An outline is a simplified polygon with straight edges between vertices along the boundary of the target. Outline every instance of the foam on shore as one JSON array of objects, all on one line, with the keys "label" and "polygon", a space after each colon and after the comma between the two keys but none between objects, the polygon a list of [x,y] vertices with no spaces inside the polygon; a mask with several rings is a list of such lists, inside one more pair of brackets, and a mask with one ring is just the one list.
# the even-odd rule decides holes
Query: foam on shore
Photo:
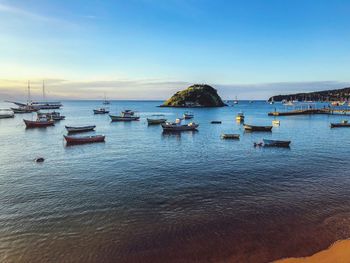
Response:
[{"label": "foam on shore", "polygon": [[342,240],[335,243],[327,249],[319,252],[309,257],[299,258],[291,258],[275,261],[275,263],[349,263],[350,261],[350,239],[346,239],[348,240]]}]

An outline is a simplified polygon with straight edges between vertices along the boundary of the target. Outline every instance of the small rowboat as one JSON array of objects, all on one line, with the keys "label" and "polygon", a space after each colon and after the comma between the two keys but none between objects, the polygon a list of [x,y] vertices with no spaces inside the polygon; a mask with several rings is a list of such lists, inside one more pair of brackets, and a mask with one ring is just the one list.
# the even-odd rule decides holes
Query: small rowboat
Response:
[{"label": "small rowboat", "polygon": [[265,146],[282,147],[289,147],[289,146],[291,142],[292,141],[287,141],[275,140],[267,139],[263,139],[264,145]]},{"label": "small rowboat", "polygon": [[90,125],[92,126],[74,126],[76,127],[70,126],[65,126],[66,130],[67,128],[68,133],[74,133],[85,132],[92,131],[97,127],[94,125]]},{"label": "small rowboat", "polygon": [[211,124],[221,124],[223,122],[219,121],[211,121]]},{"label": "small rowboat", "polygon": [[85,136],[78,136],[80,137],[74,136],[70,136],[64,135],[65,141],[66,139],[67,144],[80,144],[91,143],[104,142],[105,140],[105,136],[103,135]]},{"label": "small rowboat", "polygon": [[238,134],[222,134],[221,137],[223,139],[239,139],[240,137],[240,135]]},{"label": "small rowboat", "polygon": [[349,124],[347,120],[345,120],[340,123],[331,123],[330,126],[331,128],[344,127],[350,127],[350,122]]},{"label": "small rowboat", "polygon": [[147,118],[148,125],[153,125],[165,123],[167,120],[168,119],[159,118],[161,119],[153,119]]},{"label": "small rowboat", "polygon": [[101,109],[95,109],[93,110],[94,114],[105,114],[109,113],[109,110],[108,110],[104,108],[99,108]]},{"label": "small rowboat", "polygon": [[141,118],[138,116],[133,116],[125,115],[123,116],[109,115],[113,123],[114,122],[129,121],[137,121]]},{"label": "small rowboat", "polygon": [[38,118],[36,121],[24,120],[24,122],[27,128],[39,128],[43,127],[54,126],[54,122],[51,118],[51,120],[47,120],[46,118]]},{"label": "small rowboat", "polygon": [[248,131],[259,131],[270,132],[272,130],[272,126],[256,126],[245,124],[244,127],[245,130]]}]

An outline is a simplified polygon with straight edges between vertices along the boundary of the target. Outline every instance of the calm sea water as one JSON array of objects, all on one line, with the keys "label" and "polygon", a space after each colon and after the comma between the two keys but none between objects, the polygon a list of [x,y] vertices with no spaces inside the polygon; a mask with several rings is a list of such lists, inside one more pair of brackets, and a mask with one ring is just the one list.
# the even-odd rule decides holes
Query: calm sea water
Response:
[{"label": "calm sea water", "polygon": [[[338,122],[345,117],[324,115],[280,117],[281,125],[273,128],[273,133],[244,133],[243,127],[235,122],[235,115],[241,110],[246,114],[246,123],[269,126],[274,118],[266,113],[281,106],[257,102],[243,102],[233,107],[206,109],[193,109],[195,120],[200,124],[199,131],[179,134],[163,134],[160,126],[147,126],[146,117],[162,113],[171,121],[183,114],[183,109],[155,107],[162,102],[128,101],[115,101],[109,106],[113,113],[127,108],[139,111],[141,118],[139,122],[123,123],[111,123],[107,115],[93,115],[91,109],[102,106],[100,101],[65,101],[61,112],[67,118],[50,128],[26,130],[22,118],[34,119],[34,114],[17,115],[14,119],[0,119],[0,262],[255,262],[268,262],[282,257],[307,255],[330,245],[334,240],[350,237],[350,172],[349,167],[350,129],[329,129],[330,122]],[[106,135],[106,143],[67,147],[63,141],[64,125],[82,125],[97,124],[96,133]],[[290,149],[268,148],[254,148],[253,143],[264,138],[287,139],[292,141]],[[240,141],[220,140],[220,133],[241,133]],[[45,162],[39,165],[32,160],[37,157],[45,157]],[[222,125],[209,124],[213,120],[222,120]],[[1,107],[9,106],[2,102]]]}]

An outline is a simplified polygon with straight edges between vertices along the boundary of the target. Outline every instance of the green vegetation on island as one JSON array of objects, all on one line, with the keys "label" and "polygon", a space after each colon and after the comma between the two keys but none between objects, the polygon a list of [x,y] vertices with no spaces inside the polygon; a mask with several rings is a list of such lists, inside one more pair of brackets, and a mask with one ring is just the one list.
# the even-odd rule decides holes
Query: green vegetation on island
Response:
[{"label": "green vegetation on island", "polygon": [[164,102],[164,104],[160,107],[222,107],[226,105],[222,100],[218,94],[216,89],[208,85],[204,84],[194,84],[186,89],[178,92],[174,94],[171,98]]},{"label": "green vegetation on island", "polygon": [[283,100],[290,101],[294,100],[301,101],[349,101],[350,99],[350,87],[345,88],[332,90],[328,90],[320,91],[305,93],[300,93],[285,95],[277,95],[269,98],[269,101],[281,101]]}]

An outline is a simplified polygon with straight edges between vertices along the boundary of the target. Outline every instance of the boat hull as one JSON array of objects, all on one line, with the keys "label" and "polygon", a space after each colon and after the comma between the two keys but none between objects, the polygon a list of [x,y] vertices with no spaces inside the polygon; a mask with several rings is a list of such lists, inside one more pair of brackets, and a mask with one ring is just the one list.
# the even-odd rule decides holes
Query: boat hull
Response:
[{"label": "boat hull", "polygon": [[222,134],[221,137],[223,139],[234,139],[238,140],[240,137],[240,135],[238,134]]},{"label": "boat hull", "polygon": [[244,125],[244,129],[247,131],[254,131],[267,132],[271,132],[273,126],[258,126],[248,125]]},{"label": "boat hull", "polygon": [[350,123],[331,123],[330,126],[332,128],[340,128],[344,127],[342,128],[350,127]]},{"label": "boat hull", "polygon": [[65,126],[66,130],[67,128],[68,133],[77,133],[93,131],[96,127],[97,126],[93,125],[91,126],[83,126],[79,127]]},{"label": "boat hull", "polygon": [[163,129],[163,131],[168,132],[176,132],[187,131],[191,131],[198,130],[196,129],[200,126],[198,124],[190,125],[175,125],[161,124]]},{"label": "boat hull", "polygon": [[285,141],[275,140],[263,139],[264,145],[264,146],[273,147],[289,147],[291,142],[292,141]]},{"label": "boat hull", "polygon": [[147,121],[149,125],[155,125],[164,123],[168,120],[164,119],[151,119],[147,118]]},{"label": "boat hull", "polygon": [[119,116],[109,115],[113,123],[114,122],[124,122],[133,121],[137,121],[141,118],[137,116]]},{"label": "boat hull", "polygon": [[25,120],[24,118],[24,122],[27,128],[41,128],[50,126],[54,126],[54,122],[53,120],[45,121],[35,121]]},{"label": "boat hull", "polygon": [[93,143],[104,142],[105,140],[105,136],[101,135],[91,136],[85,136],[81,137],[69,136],[64,135],[64,137],[67,143],[68,144],[72,145],[73,144],[82,144]]}]

